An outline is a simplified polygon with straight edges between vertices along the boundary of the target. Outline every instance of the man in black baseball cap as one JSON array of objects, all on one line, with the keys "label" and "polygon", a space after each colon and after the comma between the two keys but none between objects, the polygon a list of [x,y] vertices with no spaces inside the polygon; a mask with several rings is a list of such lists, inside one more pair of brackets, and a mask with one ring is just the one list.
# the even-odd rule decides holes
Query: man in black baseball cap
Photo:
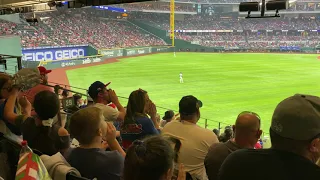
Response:
[{"label": "man in black baseball cap", "polygon": [[[240,179],[255,180],[258,176],[260,180],[299,180],[320,179],[320,167],[315,164],[319,159],[320,155],[320,98],[315,96],[297,94],[286,99],[279,103],[274,112],[272,119],[270,130],[270,137],[272,145],[271,149],[253,150],[239,150],[231,154],[224,162],[220,170],[218,179],[223,180]],[[267,172],[262,174],[261,171]]]},{"label": "man in black baseball cap", "polygon": [[199,120],[200,116],[200,112],[199,108],[203,107],[202,106],[202,102],[195,97],[191,95],[187,96],[185,96],[180,100],[179,105],[179,112],[181,116],[191,116],[197,114],[198,116],[197,120]]},{"label": "man in black baseball cap", "polygon": [[[110,89],[107,89],[107,86],[112,82],[105,84],[100,81],[94,81],[96,82],[92,83],[88,90],[88,93],[93,100],[95,104],[93,106],[100,108],[103,112],[106,121],[123,121],[125,116],[126,111],[120,103],[116,94],[114,90]],[[110,106],[107,106],[111,103],[112,103],[114,104],[118,110]]]},{"label": "man in black baseball cap", "polygon": [[184,164],[185,170],[191,174],[194,180],[195,179],[207,180],[207,177],[204,165],[204,160],[207,153],[211,145],[218,142],[217,136],[210,130],[201,127],[196,124],[200,118],[200,107],[202,107],[202,102],[195,97],[191,95],[185,96],[180,100],[179,105],[180,121],[174,120],[166,124],[162,130],[162,134],[177,139],[181,142],[181,147],[179,153],[178,162]]}]

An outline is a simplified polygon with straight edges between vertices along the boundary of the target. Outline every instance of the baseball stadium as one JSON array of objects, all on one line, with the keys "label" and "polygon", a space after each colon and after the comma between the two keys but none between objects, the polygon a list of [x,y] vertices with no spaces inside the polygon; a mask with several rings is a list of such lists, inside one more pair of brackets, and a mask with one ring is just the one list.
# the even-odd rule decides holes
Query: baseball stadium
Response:
[{"label": "baseball stadium", "polygon": [[[224,136],[232,131],[229,139],[235,138],[235,126],[243,112],[253,115],[259,119],[259,134],[258,142],[265,143],[264,148],[270,147],[270,132],[272,128],[278,104],[288,97],[320,96],[320,0],[261,1],[247,0],[167,0],[126,3],[121,4],[102,1],[77,0],[69,1],[2,0],[0,4],[0,71],[15,79],[23,69],[39,69],[41,77],[41,68],[51,72],[44,75],[47,79],[45,86],[52,88],[59,95],[62,106],[61,112],[56,113],[59,122],[74,139],[79,136],[71,126],[73,118],[81,115],[82,108],[90,101],[95,101],[100,95],[92,95],[92,87],[102,82],[107,90],[114,92],[105,105],[118,109],[118,115],[126,107],[126,112],[119,127],[113,124],[123,139],[123,149],[127,150],[125,137],[130,136],[122,128],[126,122],[131,106],[138,106],[140,102],[129,102],[135,91],[147,93],[151,108],[144,112],[161,134],[165,127],[160,127],[160,120],[164,121],[169,111],[182,120],[184,97],[190,95],[197,100],[197,124],[201,129],[217,130],[216,137],[223,142],[218,136]],[[204,180],[213,179],[207,169],[205,177],[201,175],[202,171],[181,160],[185,165],[186,172],[194,179]],[[75,166],[84,178],[105,177],[104,179],[118,179],[110,176],[90,175],[79,166]],[[5,103],[0,114],[1,119],[8,117],[6,111],[12,94],[6,99],[0,94]],[[316,113],[320,123],[320,101],[312,102],[312,106],[318,103],[317,109],[311,112]],[[0,179],[14,179],[10,173],[0,173]],[[28,176],[20,173],[15,165],[16,179]],[[38,115],[36,102],[30,101]],[[153,118],[152,111],[159,118],[157,123]],[[77,105],[78,111],[66,110]],[[148,175],[146,179],[152,180],[153,175]],[[320,127],[311,123],[310,127]],[[32,150],[34,145],[28,141]],[[311,117],[310,113],[303,117]],[[179,175],[176,179],[183,180]],[[65,117],[66,123],[61,123]],[[73,161],[67,161],[73,166]]]}]

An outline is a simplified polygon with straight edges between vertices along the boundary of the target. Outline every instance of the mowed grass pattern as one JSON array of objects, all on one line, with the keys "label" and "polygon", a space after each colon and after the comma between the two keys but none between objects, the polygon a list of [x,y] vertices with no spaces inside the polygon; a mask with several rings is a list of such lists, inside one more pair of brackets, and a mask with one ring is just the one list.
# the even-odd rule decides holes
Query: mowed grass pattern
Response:
[{"label": "mowed grass pattern", "polygon": [[[67,71],[68,78],[71,86],[88,88],[92,82],[99,80],[105,82],[112,82],[111,87],[116,90],[118,96],[128,97],[133,90],[140,88],[147,90],[151,99],[159,106],[174,110],[178,110],[178,103],[182,96],[189,95],[193,95],[202,101],[204,106],[201,109],[201,117],[208,119],[208,128],[218,128],[218,122],[223,122],[222,126],[234,124],[237,115],[242,111],[253,111],[259,114],[262,119],[262,129],[267,133],[270,126],[273,110],[280,101],[289,96],[299,93],[320,95],[320,62],[315,55],[285,54],[233,54],[187,53],[178,53],[174,58],[172,53],[166,53],[121,59],[120,62],[71,70]],[[183,72],[184,84],[179,84],[179,73]],[[120,99],[124,106],[128,103],[126,99]],[[201,119],[198,124],[204,126],[205,120]],[[165,110],[158,108],[162,116]]]}]

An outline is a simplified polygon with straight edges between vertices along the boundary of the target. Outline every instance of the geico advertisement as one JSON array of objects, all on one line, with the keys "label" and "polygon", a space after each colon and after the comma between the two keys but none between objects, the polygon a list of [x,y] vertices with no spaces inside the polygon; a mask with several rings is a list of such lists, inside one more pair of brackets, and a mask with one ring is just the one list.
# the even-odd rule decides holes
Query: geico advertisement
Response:
[{"label": "geico advertisement", "polygon": [[83,57],[87,55],[86,48],[87,47],[68,47],[64,48],[58,48],[40,49],[22,50],[23,58],[23,60],[28,61],[39,61],[58,60],[69,59]]}]

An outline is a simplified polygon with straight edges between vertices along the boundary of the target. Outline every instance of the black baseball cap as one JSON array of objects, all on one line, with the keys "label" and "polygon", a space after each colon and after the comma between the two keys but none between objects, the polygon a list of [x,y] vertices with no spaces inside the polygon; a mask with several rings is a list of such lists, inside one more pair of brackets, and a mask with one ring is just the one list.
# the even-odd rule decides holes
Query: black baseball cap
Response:
[{"label": "black baseball cap", "polygon": [[99,92],[103,90],[103,88],[105,88],[112,82],[110,82],[106,84],[105,84],[100,81],[94,81],[96,82],[92,83],[88,90],[88,93],[91,98],[94,99],[97,97]]},{"label": "black baseball cap", "polygon": [[195,97],[191,95],[187,95],[189,96],[185,96],[180,100],[179,105],[179,113],[183,115],[191,115],[195,113],[198,109],[198,108],[202,107],[202,102]]}]

